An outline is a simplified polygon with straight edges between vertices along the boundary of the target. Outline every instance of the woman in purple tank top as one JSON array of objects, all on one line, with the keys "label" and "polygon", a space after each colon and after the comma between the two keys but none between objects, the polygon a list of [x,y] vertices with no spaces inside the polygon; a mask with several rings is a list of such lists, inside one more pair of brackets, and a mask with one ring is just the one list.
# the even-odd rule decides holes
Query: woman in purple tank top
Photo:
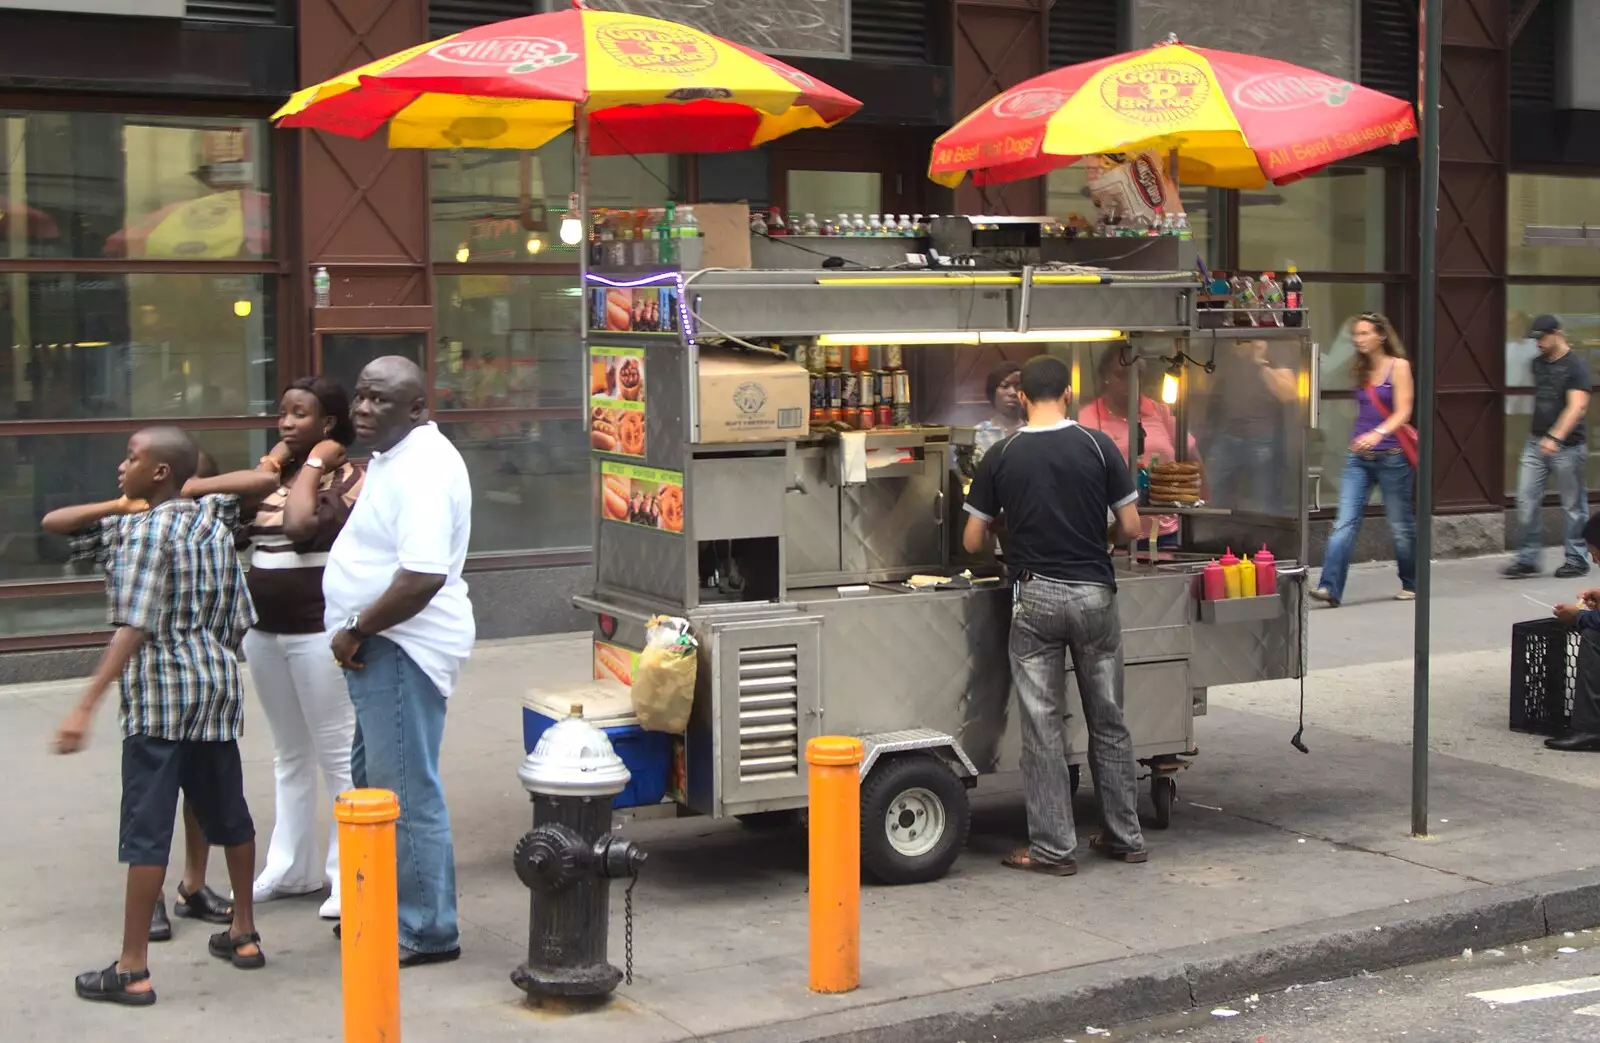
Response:
[{"label": "woman in purple tank top", "polygon": [[1415,518],[1413,500],[1414,470],[1394,433],[1410,422],[1414,399],[1413,375],[1401,342],[1388,318],[1370,311],[1351,321],[1351,336],[1357,350],[1351,373],[1357,392],[1358,412],[1340,485],[1340,500],[1335,526],[1328,544],[1320,581],[1311,596],[1336,608],[1342,601],[1350,558],[1362,523],[1364,510],[1373,486],[1379,487],[1394,545],[1401,589],[1395,596],[1399,600],[1415,600]]}]

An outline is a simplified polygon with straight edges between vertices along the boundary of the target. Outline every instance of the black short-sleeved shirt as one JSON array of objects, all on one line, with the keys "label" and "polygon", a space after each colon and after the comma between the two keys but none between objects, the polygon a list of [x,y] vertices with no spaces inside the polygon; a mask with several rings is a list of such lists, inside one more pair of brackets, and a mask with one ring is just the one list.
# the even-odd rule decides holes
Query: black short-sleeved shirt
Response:
[{"label": "black short-sleeved shirt", "polygon": [[[1531,436],[1536,439],[1545,437],[1566,408],[1567,395],[1570,390],[1590,391],[1592,386],[1588,366],[1577,352],[1569,350],[1559,358],[1548,361],[1541,356],[1532,361],[1532,370],[1536,391],[1531,427]],[[1586,424],[1581,416],[1566,438],[1564,444],[1568,446],[1583,444],[1586,440]]]},{"label": "black short-sleeved shirt", "polygon": [[1007,555],[1009,564],[1049,579],[1116,587],[1108,543],[1108,512],[1134,502],[1137,496],[1125,462],[1111,437],[1069,420],[1050,428],[1025,428],[989,448],[979,463],[964,509],[986,522],[1003,514],[1009,537]]}]

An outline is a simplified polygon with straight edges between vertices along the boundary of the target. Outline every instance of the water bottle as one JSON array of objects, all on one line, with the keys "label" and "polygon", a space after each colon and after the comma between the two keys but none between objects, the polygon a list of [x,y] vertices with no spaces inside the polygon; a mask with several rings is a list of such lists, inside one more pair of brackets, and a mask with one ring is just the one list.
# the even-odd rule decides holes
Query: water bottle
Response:
[{"label": "water bottle", "polygon": [[320,308],[331,307],[331,279],[326,266],[320,266],[315,270],[313,283],[315,307]]}]

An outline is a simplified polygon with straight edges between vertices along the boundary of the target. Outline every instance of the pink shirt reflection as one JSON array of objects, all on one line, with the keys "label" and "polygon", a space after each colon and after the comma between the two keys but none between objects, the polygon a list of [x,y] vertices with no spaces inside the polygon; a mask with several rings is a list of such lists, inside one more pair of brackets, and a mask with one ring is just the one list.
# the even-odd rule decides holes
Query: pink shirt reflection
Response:
[{"label": "pink shirt reflection", "polygon": [[[1140,423],[1145,430],[1144,451],[1138,462],[1140,466],[1147,466],[1153,456],[1165,461],[1178,460],[1176,448],[1177,421],[1169,408],[1149,397],[1140,396]],[[1119,415],[1106,405],[1103,397],[1089,404],[1080,412],[1078,423],[1101,431],[1111,437],[1125,457],[1129,444],[1129,425],[1125,416]],[[1173,514],[1159,517],[1161,536],[1176,533],[1179,528],[1179,518]],[[1198,460],[1197,443],[1191,434],[1187,440],[1187,452],[1184,459]]]}]

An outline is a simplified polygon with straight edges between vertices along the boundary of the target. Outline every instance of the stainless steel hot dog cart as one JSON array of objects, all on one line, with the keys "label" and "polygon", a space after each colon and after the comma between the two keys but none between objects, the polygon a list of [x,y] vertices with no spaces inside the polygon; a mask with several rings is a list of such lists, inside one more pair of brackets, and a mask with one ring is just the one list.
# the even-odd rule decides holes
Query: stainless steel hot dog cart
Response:
[{"label": "stainless steel hot dog cart", "polygon": [[[1313,426],[1315,349],[1304,329],[1226,326],[1201,313],[1199,284],[1192,272],[1106,271],[1041,264],[998,269],[872,270],[857,268],[714,271],[624,279],[591,273],[591,326],[601,326],[618,289],[654,291],[658,314],[673,310],[672,333],[588,330],[596,435],[595,472],[595,588],[576,602],[594,615],[597,676],[641,650],[647,620],[656,613],[687,617],[700,644],[698,684],[690,726],[676,739],[671,799],[690,813],[755,820],[806,806],[805,742],[820,733],[862,737],[863,866],[884,883],[918,882],[942,876],[965,844],[969,791],[981,776],[1018,767],[1019,725],[1010,707],[1007,644],[1011,591],[994,559],[962,552],[962,456],[987,408],[949,391],[1006,354],[1052,351],[1073,365],[1075,410],[1102,397],[1111,364],[1126,369],[1127,416],[1152,415],[1153,383],[1171,377],[1179,392],[1162,419],[1180,458],[1205,460],[1209,485],[1203,506],[1140,508],[1150,518],[1177,518],[1177,549],[1124,548],[1116,558],[1126,664],[1126,714],[1140,761],[1149,773],[1157,827],[1171,814],[1175,774],[1195,753],[1194,721],[1214,685],[1303,675],[1308,433]],[[795,369],[760,348],[808,352],[818,340],[898,348],[913,424],[844,432],[826,426],[798,436],[726,442],[761,380],[711,379],[700,371],[733,358]],[[1278,557],[1276,593],[1202,605],[1198,567],[1230,547],[1240,553],[1266,545]],[[1272,369],[1293,395],[1251,407],[1254,373]],[[1072,764],[1086,762],[1086,731],[1076,705],[1069,724]],[[611,375],[630,362],[636,406]],[[949,579],[931,587],[907,586],[913,576]]]}]

